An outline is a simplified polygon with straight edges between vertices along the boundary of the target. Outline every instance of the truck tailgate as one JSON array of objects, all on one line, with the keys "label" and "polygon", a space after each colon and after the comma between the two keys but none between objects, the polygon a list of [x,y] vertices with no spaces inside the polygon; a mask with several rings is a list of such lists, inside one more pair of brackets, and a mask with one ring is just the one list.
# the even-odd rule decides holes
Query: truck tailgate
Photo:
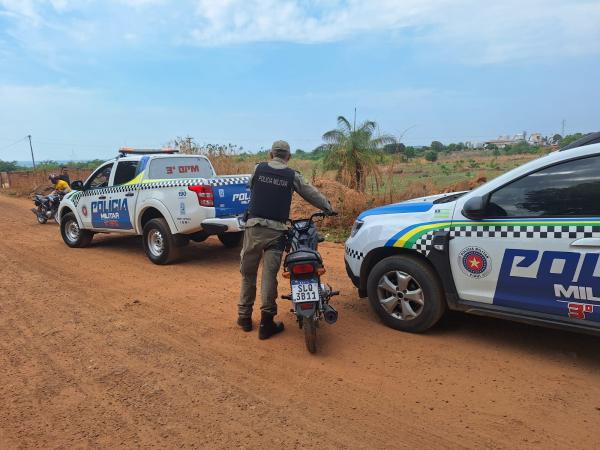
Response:
[{"label": "truck tailgate", "polygon": [[213,188],[215,213],[216,217],[236,216],[245,213],[249,206],[250,200],[250,191],[248,184],[250,175],[239,175],[237,176],[224,176],[210,179],[209,181]]}]

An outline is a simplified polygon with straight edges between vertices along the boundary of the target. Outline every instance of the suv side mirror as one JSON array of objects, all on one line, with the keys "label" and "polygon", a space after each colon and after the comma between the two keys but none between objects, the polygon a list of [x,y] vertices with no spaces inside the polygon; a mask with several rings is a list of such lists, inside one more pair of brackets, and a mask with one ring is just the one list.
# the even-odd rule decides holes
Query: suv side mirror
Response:
[{"label": "suv side mirror", "polygon": [[476,196],[471,198],[466,201],[463,207],[462,214],[466,217],[470,219],[480,219],[484,217],[486,212],[486,208],[487,200],[485,197]]},{"label": "suv side mirror", "polygon": [[71,183],[71,187],[73,190],[82,191],[84,187],[83,184],[83,182],[79,180],[75,181],[74,181]]}]

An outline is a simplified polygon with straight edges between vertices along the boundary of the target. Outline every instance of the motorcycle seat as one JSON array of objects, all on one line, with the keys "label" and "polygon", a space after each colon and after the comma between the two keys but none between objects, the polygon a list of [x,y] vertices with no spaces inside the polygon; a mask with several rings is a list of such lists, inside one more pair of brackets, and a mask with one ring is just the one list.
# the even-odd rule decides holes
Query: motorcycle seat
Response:
[{"label": "motorcycle seat", "polygon": [[322,259],[318,252],[308,249],[303,249],[288,254],[285,259],[285,265],[287,265],[299,263],[316,262],[320,264],[322,263]]}]

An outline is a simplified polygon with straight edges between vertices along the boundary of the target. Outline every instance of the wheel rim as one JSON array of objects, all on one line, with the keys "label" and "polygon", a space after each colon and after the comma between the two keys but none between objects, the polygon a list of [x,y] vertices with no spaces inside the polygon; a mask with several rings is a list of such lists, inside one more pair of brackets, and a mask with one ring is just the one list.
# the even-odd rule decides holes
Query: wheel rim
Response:
[{"label": "wheel rim", "polygon": [[79,227],[76,221],[71,220],[66,224],[65,229],[65,233],[67,237],[70,242],[75,242],[79,239],[80,231]]},{"label": "wheel rim", "polygon": [[383,309],[391,316],[400,320],[412,320],[420,316],[423,311],[425,300],[421,286],[413,277],[405,272],[399,271],[390,271],[381,277],[378,284],[377,292],[378,300]]},{"label": "wheel rim", "polygon": [[149,232],[147,239],[148,247],[150,252],[153,256],[158,257],[162,256],[164,249],[164,240],[162,234],[159,230],[154,229]]}]

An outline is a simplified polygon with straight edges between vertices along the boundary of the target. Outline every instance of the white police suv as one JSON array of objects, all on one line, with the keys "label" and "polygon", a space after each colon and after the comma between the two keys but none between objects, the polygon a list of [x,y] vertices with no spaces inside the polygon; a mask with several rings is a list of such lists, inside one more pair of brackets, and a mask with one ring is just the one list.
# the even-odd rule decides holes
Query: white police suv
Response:
[{"label": "white police suv", "polygon": [[360,214],[346,243],[346,270],[362,297],[368,296],[372,306],[385,324],[398,330],[421,332],[433,326],[448,309],[596,333],[600,332],[600,134],[595,132],[569,146],[523,165],[471,191],[431,196],[368,210]]}]

